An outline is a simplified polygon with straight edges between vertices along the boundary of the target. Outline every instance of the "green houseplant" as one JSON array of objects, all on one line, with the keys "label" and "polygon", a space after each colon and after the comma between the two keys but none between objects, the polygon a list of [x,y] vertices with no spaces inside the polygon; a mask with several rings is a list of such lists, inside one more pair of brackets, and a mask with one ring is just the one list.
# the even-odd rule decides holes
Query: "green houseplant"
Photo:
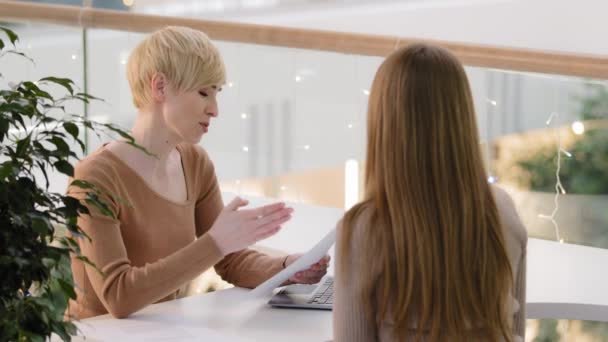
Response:
[{"label": "green houseplant", "polygon": [[[80,180],[73,180],[71,184],[86,193],[82,202],[66,195],[49,191],[49,172],[59,172],[72,178],[74,170],[72,163],[78,156],[69,146],[75,146],[85,153],[85,146],[80,136],[84,127],[96,133],[118,134],[134,146],[133,139],[125,132],[113,125],[96,123],[79,116],[66,113],[64,105],[67,101],[87,102],[96,98],[84,93],[76,92],[74,83],[69,78],[45,77],[35,82],[23,81],[0,90],[0,280],[0,341],[43,341],[54,334],[67,341],[76,333],[76,326],[70,321],[63,318],[69,299],[76,299],[70,264],[71,253],[84,262],[91,264],[80,252],[76,239],[88,238],[77,225],[77,216],[90,214],[87,207],[95,208],[105,215],[112,215],[101,198],[102,192],[90,183]],[[9,29],[0,27],[0,57],[10,54],[25,55],[16,50],[17,35]],[[66,95],[57,99],[44,89],[51,84],[60,86]],[[64,229],[70,233],[58,236],[57,229]]]}]

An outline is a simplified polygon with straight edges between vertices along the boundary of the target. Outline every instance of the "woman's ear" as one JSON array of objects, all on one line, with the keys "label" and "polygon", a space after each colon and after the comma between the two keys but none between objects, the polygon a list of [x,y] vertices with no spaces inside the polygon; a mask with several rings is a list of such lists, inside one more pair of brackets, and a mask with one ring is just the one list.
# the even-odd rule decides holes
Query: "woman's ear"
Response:
[{"label": "woman's ear", "polygon": [[167,80],[164,74],[160,73],[155,73],[152,77],[150,82],[152,97],[156,102],[164,102],[167,89]]}]

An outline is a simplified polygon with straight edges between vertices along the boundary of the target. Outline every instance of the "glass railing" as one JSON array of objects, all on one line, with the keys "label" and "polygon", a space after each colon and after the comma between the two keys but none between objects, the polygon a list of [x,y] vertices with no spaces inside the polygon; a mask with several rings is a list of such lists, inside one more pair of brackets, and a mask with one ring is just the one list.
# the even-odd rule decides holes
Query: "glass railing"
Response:
[{"label": "glass railing", "polygon": [[[227,65],[228,81],[219,97],[220,114],[201,143],[213,159],[223,191],[341,209],[361,193],[361,177],[365,156],[365,121],[369,86],[382,58],[378,57],[221,41],[216,41]],[[608,249],[608,100],[608,84],[606,80],[468,66],[467,71],[473,92],[484,156],[490,176],[488,180],[505,188],[513,197],[530,237]],[[69,109],[76,113],[85,113],[90,119],[115,123],[127,129],[132,125],[136,115],[125,76],[126,61],[130,52],[145,35],[138,33],[100,29],[82,29],[32,23],[11,24],[21,37],[19,48],[35,60],[34,64],[13,57],[3,58],[0,68],[2,85],[25,79],[34,80],[51,74],[71,78],[85,91],[104,100],[93,102],[85,109],[78,107]],[[601,340],[607,338],[608,325],[574,321],[529,320],[529,336],[553,340],[546,336],[578,336]],[[104,141],[89,133],[88,152],[94,151]],[[66,180],[55,174],[51,180],[56,190],[65,188]],[[561,183],[556,191],[558,172]]]}]

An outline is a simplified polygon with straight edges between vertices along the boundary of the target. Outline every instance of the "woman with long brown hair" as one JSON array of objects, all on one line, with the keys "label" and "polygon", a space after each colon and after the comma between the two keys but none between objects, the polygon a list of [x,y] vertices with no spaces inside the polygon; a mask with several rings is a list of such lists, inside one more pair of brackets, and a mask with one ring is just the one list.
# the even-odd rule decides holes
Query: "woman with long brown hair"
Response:
[{"label": "woman with long brown hair", "polygon": [[338,227],[334,315],[334,336],[337,341],[523,341],[525,326],[525,289],[527,233],[516,212],[513,202],[505,192],[488,184],[481,153],[472,96],[464,68],[452,54],[441,48],[424,44],[416,44],[395,52],[384,61],[374,79],[369,100],[367,131],[368,135],[364,200],[347,212]]}]

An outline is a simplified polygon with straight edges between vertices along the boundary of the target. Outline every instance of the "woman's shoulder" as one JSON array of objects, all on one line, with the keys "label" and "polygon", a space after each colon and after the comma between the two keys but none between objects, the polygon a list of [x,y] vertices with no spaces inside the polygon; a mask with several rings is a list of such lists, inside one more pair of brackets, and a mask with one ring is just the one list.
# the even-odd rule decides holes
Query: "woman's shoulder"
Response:
[{"label": "woman's shoulder", "polygon": [[527,244],[528,236],[527,230],[517,212],[516,206],[512,198],[507,191],[493,184],[491,187],[502,224],[506,234],[510,234],[524,246]]},{"label": "woman's shoulder", "polygon": [[213,164],[211,160],[207,151],[201,146],[197,144],[183,143],[178,146],[183,158],[191,161],[191,165],[196,168],[209,168],[213,169]]},{"label": "woman's shoulder", "polygon": [[369,227],[373,210],[368,203],[359,203],[345,213],[344,217],[339,221],[337,227],[339,236],[346,234],[350,237],[350,242],[353,247],[360,246],[365,239],[365,232]]},{"label": "woman's shoulder", "polygon": [[116,163],[117,163],[116,159],[112,157],[111,152],[108,151],[102,146],[79,161],[74,168],[74,178],[106,183],[104,182],[110,182],[118,176],[117,173]]}]

